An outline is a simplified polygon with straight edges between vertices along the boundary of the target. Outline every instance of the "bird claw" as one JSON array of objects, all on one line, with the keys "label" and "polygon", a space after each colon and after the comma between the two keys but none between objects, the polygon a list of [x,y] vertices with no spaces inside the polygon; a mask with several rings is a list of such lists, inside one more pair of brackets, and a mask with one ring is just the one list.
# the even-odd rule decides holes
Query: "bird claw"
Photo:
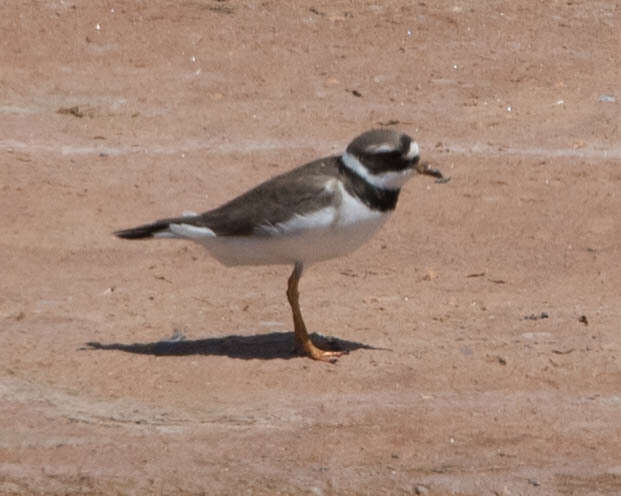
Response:
[{"label": "bird claw", "polygon": [[332,363],[335,364],[340,357],[349,353],[347,350],[342,351],[330,350],[324,350],[316,346],[311,341],[304,344],[300,343],[296,343],[296,351],[300,354],[308,357],[314,360]]},{"label": "bird claw", "polygon": [[331,351],[321,350],[317,348],[319,355],[312,354],[309,356],[313,359],[321,361],[326,361],[330,363],[335,364],[341,356],[348,354],[346,351]]},{"label": "bird claw", "polygon": [[332,364],[336,364],[339,358],[348,352],[340,352],[328,351],[320,350],[320,353],[316,354],[309,354],[308,356],[314,360],[331,363]]}]

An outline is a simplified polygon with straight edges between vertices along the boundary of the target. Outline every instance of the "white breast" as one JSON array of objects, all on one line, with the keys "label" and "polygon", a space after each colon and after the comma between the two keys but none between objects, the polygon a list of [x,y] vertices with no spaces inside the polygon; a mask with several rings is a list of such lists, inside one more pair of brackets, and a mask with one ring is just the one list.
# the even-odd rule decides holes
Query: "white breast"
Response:
[{"label": "white breast", "polygon": [[274,225],[263,226],[264,236],[225,237],[191,237],[195,241],[203,244],[213,256],[225,265],[247,265],[292,264],[300,260],[307,264],[340,256],[350,253],[372,237],[389,216],[389,212],[382,212],[371,209],[355,197],[349,194],[340,182],[335,180],[329,187],[333,188],[338,200],[333,205],[307,215],[296,215],[288,221]]}]

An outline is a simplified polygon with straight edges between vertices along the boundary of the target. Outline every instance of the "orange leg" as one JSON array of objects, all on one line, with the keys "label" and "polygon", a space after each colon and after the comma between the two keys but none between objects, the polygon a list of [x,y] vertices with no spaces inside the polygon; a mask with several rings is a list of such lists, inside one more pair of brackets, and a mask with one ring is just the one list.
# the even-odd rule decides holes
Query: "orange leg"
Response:
[{"label": "orange leg", "polygon": [[302,274],[303,268],[303,263],[296,263],[293,271],[288,280],[287,296],[292,310],[293,316],[296,344],[296,348],[302,353],[315,360],[335,362],[337,358],[346,353],[342,351],[331,351],[323,350],[314,345],[311,340],[303,320],[299,304],[299,297],[298,284]]}]

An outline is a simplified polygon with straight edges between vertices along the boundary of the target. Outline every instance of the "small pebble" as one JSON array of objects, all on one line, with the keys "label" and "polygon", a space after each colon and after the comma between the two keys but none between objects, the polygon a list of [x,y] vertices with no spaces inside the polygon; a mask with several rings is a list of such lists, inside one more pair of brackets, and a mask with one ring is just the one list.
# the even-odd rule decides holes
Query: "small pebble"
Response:
[{"label": "small pebble", "polygon": [[534,320],[545,319],[549,318],[549,314],[546,312],[542,312],[538,315],[533,314],[525,316],[524,315],[524,319],[527,320]]},{"label": "small pebble", "polygon": [[610,103],[614,103],[617,101],[616,100],[615,96],[602,94],[604,95],[600,95],[598,100],[601,102]]}]

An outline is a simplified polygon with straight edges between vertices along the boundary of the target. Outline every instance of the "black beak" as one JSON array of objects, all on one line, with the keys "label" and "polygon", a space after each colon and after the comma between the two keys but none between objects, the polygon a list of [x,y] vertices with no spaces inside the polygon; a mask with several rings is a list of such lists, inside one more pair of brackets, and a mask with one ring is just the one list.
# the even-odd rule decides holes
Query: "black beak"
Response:
[{"label": "black beak", "polygon": [[450,177],[446,177],[442,174],[440,170],[430,167],[428,162],[423,163],[418,163],[415,168],[419,174],[432,176],[436,178],[436,183],[446,183],[450,181]]}]

